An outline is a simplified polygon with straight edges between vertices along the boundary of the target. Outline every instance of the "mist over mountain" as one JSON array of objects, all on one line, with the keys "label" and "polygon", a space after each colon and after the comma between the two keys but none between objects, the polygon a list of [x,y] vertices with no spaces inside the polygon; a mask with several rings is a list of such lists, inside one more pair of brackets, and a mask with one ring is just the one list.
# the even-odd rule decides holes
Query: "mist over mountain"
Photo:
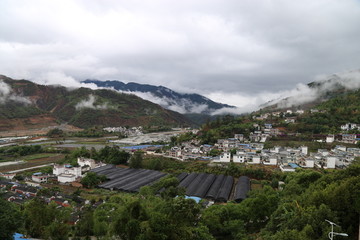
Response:
[{"label": "mist over mountain", "polygon": [[132,82],[128,83],[124,83],[120,81],[113,80],[113,81],[86,80],[81,83],[91,84],[95,84],[99,87],[104,88],[109,88],[114,89],[121,92],[130,92],[142,98],[155,103],[167,109],[178,112],[183,114],[187,114],[194,113],[211,115],[217,113],[226,113],[226,110],[235,108],[236,107],[225,104],[215,102],[201,95],[197,94],[179,93],[172,90],[163,86],[157,86],[145,84],[140,84]]},{"label": "mist over mountain", "polygon": [[360,70],[351,71],[329,75],[318,76],[316,80],[308,84],[298,84],[294,89],[287,92],[285,97],[281,97],[268,102],[260,106],[262,108],[270,107],[273,108],[292,108],[306,105],[308,106],[312,106],[330,99],[334,97],[338,96],[347,92],[356,90],[360,88]]}]

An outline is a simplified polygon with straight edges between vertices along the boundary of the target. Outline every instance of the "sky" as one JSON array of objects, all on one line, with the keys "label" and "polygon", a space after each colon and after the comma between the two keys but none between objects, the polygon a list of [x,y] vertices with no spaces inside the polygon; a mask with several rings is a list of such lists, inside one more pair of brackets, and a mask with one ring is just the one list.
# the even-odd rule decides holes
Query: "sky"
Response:
[{"label": "sky", "polygon": [[79,81],[87,79],[116,80],[166,86],[176,91],[202,94],[213,100],[237,106],[245,110],[270,100],[284,96],[323,76],[360,69],[360,0],[306,0],[300,1],[278,0],[185,0],[178,1],[168,0],[50,0],[0,0],[0,74],[17,79],[27,79],[43,84],[59,84],[72,87],[80,86]]}]

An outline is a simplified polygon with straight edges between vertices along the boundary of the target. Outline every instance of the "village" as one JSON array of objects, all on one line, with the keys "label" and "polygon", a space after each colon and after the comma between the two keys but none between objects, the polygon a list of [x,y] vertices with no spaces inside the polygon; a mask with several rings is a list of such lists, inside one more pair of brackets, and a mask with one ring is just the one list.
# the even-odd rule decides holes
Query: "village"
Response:
[{"label": "village", "polygon": [[[334,148],[330,150],[324,149],[317,149],[317,152],[310,152],[307,145],[296,148],[276,146],[270,149],[264,149],[264,143],[273,137],[283,134],[278,128],[273,128],[271,124],[266,123],[262,126],[255,124],[253,126],[259,130],[250,133],[249,138],[245,138],[244,134],[235,134],[233,138],[222,139],[218,139],[216,144],[212,145],[204,144],[199,146],[199,141],[194,140],[182,143],[181,146],[174,146],[163,155],[180,160],[202,160],[214,163],[231,163],[260,164],[274,166],[285,172],[292,171],[299,167],[308,168],[323,168],[330,169],[347,167],[355,158],[360,156],[360,148],[338,145]],[[330,134],[321,139],[315,141],[331,144],[335,142],[350,144],[357,144],[360,140],[356,134],[342,133],[336,134]],[[356,129],[360,129],[359,124],[349,123],[341,126],[341,131],[347,131]],[[218,156],[210,157],[210,152],[214,149],[218,150],[221,154]]]},{"label": "village", "polygon": [[[145,155],[166,157],[182,161],[197,161],[206,162],[209,167],[218,166],[227,167],[230,163],[242,165],[265,166],[273,171],[290,172],[295,172],[297,168],[326,169],[340,169],[348,167],[360,154],[360,148],[344,146],[348,144],[357,144],[360,140],[357,135],[348,133],[348,131],[360,129],[359,124],[349,123],[341,126],[341,131],[337,134],[329,134],[315,141],[327,144],[340,143],[331,149],[321,148],[311,152],[308,146],[290,147],[275,146],[271,148],[265,148],[266,143],[273,138],[284,134],[280,128],[273,127],[271,123],[257,124],[252,125],[256,129],[247,136],[241,133],[236,134],[231,138],[218,139],[215,144],[201,144],[199,140],[195,138],[175,145],[170,145],[171,137],[175,137],[185,133],[198,134],[198,129],[176,129],[177,132],[171,132],[144,134],[141,127],[128,128],[122,127],[106,127],[103,131],[122,134],[128,138],[117,140],[110,138],[106,143],[117,147],[132,154],[141,150]],[[8,172],[0,174],[5,180],[0,181],[0,188],[3,192],[3,198],[20,205],[38,196],[48,203],[54,202],[58,207],[73,207],[70,224],[76,224],[80,217],[81,208],[87,205],[95,208],[103,203],[103,200],[96,202],[91,202],[73,194],[66,194],[61,191],[46,191],[43,185],[49,183],[53,186],[70,186],[74,188],[82,188],[81,179],[89,172],[105,174],[110,181],[99,186],[111,190],[115,188],[122,189],[122,187],[115,185],[121,181],[113,177],[121,177],[119,171],[128,171],[90,158],[78,157],[76,165],[66,164],[51,164],[52,173],[35,172],[29,177],[20,182],[15,180],[17,172]],[[228,181],[228,192],[220,200],[226,202],[230,197],[230,193],[233,185],[239,188],[237,184],[243,184],[240,189],[248,188],[242,195],[242,199],[246,198],[246,194],[250,189],[250,179],[235,180],[231,177]],[[157,180],[165,174],[142,169],[140,176],[137,172],[132,173],[133,182],[142,182],[141,176],[145,179],[149,177],[144,173],[149,172],[150,176],[154,176],[153,181]],[[194,173],[188,175],[188,182],[202,184],[200,180],[213,178],[213,182],[220,177]],[[3,147],[15,145],[14,140],[25,140],[31,137],[23,138],[7,138],[2,140]],[[198,198],[195,192],[188,191],[190,197]],[[270,116],[266,114],[256,118],[267,118]],[[161,141],[165,144],[154,144],[154,141]],[[198,186],[190,188],[198,190]],[[295,114],[302,114],[298,110]],[[218,180],[225,182],[225,178]],[[196,196],[191,196],[194,192]]]}]

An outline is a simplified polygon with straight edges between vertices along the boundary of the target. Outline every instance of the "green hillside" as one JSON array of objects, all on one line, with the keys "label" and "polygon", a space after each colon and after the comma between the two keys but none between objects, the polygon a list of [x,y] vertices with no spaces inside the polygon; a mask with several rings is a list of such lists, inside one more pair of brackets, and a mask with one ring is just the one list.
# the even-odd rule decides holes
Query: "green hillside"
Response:
[{"label": "green hillside", "polygon": [[[12,119],[18,119],[33,118],[42,115],[52,117],[57,121],[63,123],[67,123],[78,127],[85,128],[93,126],[137,126],[141,125],[146,126],[186,126],[190,124],[185,117],[178,113],[164,109],[158,105],[142,99],[134,95],[123,94],[110,90],[95,90],[84,88],[74,89],[70,90],[64,87],[58,86],[46,86],[40,85],[24,80],[14,80],[5,77],[1,77],[2,81],[11,88],[11,94],[6,97],[4,102],[0,102],[0,123]],[[22,102],[21,99],[26,99],[27,103]]]},{"label": "green hillside", "polygon": [[[250,132],[255,130],[254,125],[255,123],[262,127],[264,123],[271,123],[275,127],[281,128],[286,133],[321,134],[336,133],[340,133],[340,126],[346,123],[360,123],[360,90],[341,92],[341,94],[333,94],[333,98],[316,105],[311,109],[318,109],[320,112],[311,112],[310,110],[306,110],[304,114],[299,115],[295,114],[284,114],[279,117],[270,117],[265,120],[255,120],[254,117],[270,111],[265,111],[261,110],[246,116],[238,117],[229,116],[221,117],[214,121],[208,122],[202,126],[199,136],[203,143],[215,143],[217,139],[222,138],[233,137],[235,133],[242,133],[247,136]],[[287,117],[292,117],[296,118],[295,123],[286,123],[285,121]],[[272,110],[276,112],[281,110]],[[301,110],[302,106],[299,107]]]}]

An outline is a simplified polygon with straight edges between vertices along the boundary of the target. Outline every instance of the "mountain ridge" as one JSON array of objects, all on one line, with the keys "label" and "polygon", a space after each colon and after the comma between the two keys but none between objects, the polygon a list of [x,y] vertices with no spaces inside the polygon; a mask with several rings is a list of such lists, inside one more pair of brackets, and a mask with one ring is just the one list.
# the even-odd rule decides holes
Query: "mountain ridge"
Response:
[{"label": "mountain ridge", "polygon": [[183,114],[188,113],[197,113],[210,115],[214,112],[223,108],[234,108],[236,107],[226,104],[224,104],[212,101],[212,100],[199,94],[193,93],[179,93],[168,88],[163,86],[158,86],[147,84],[141,84],[133,82],[125,83],[121,81],[115,80],[109,80],[105,81],[95,80],[87,79],[89,80],[82,81],[82,83],[90,83],[95,84],[99,87],[108,88],[112,88],[118,91],[126,92],[130,92],[135,94],[147,100],[151,101],[160,105],[168,109],[179,112]]},{"label": "mountain ridge", "polygon": [[15,128],[11,123],[21,120],[28,128],[36,126],[31,122],[42,117],[51,120],[50,123],[67,123],[76,127],[85,128],[96,126],[137,126],[141,125],[170,126],[186,126],[191,125],[190,121],[180,114],[176,112],[165,109],[158,105],[130,94],[119,93],[112,90],[102,89],[94,90],[87,88],[68,89],[62,86],[51,86],[41,85],[25,80],[15,80],[4,76],[0,76],[0,131]]}]

